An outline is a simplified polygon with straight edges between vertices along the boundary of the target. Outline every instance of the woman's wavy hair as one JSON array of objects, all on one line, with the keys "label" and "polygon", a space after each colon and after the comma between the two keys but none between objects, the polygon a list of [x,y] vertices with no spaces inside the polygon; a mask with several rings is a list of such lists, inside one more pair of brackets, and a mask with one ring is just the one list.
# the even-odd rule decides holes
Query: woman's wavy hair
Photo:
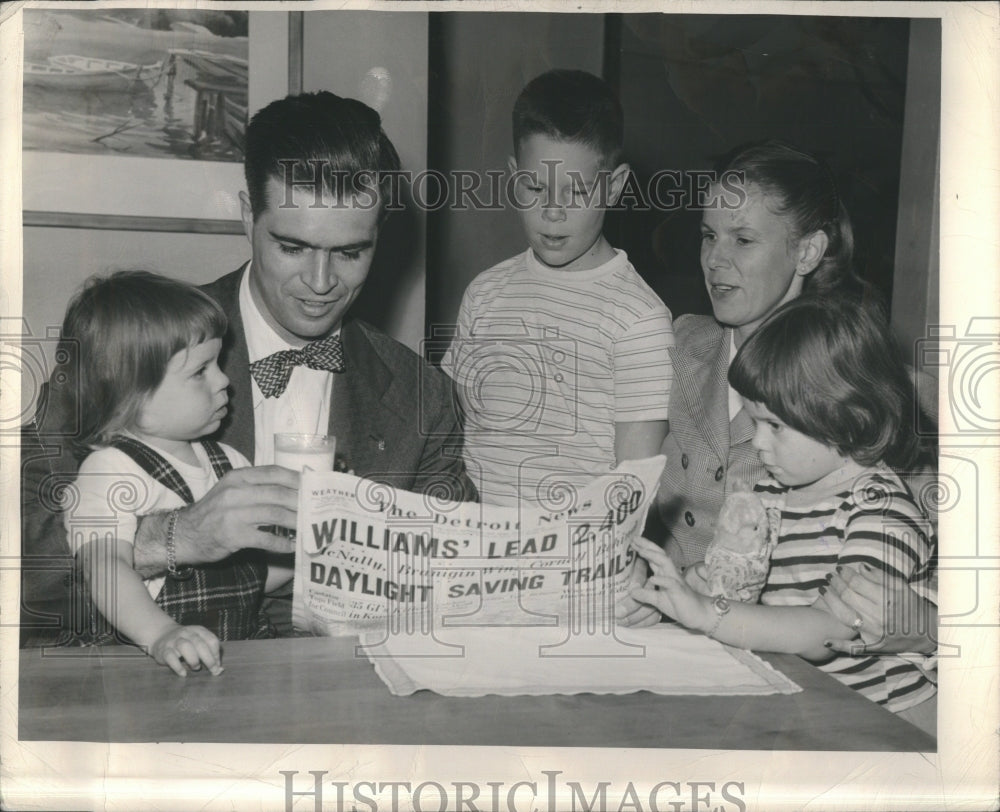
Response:
[{"label": "woman's wavy hair", "polygon": [[69,304],[63,324],[60,346],[64,358],[76,357],[77,379],[75,383],[81,430],[74,441],[76,453],[83,456],[94,448],[108,443],[116,434],[133,427],[145,400],[163,381],[170,359],[178,352],[192,345],[224,336],[228,320],[217,302],[194,286],[143,270],[124,270],[103,278],[91,278]]},{"label": "woman's wavy hair", "polygon": [[915,388],[888,328],[884,312],[876,305],[841,296],[819,296],[810,292],[780,307],[743,343],[728,371],[729,384],[743,397],[762,404],[792,428],[867,466],[882,461],[900,471],[911,471],[923,455],[922,441],[915,429],[916,407]]},{"label": "woman's wavy hair", "polygon": [[854,240],[850,217],[840,197],[830,168],[815,156],[779,140],[769,140],[742,146],[721,163],[718,174],[739,173],[744,184],[755,183],[769,196],[773,213],[791,218],[792,238],[797,239],[822,230],[828,238],[827,249],[816,268],[805,278],[804,291],[831,292],[845,288],[858,290],[862,285],[853,268]]}]

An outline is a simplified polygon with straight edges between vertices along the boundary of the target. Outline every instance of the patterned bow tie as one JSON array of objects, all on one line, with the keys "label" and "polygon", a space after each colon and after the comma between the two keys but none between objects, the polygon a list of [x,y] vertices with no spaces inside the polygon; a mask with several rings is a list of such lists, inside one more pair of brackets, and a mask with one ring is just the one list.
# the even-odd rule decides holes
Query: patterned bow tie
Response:
[{"label": "patterned bow tie", "polygon": [[250,364],[250,371],[262,393],[267,398],[281,396],[285,390],[294,367],[302,365],[315,370],[322,370],[339,373],[345,370],[342,345],[339,334],[313,342],[300,349],[280,351]]}]

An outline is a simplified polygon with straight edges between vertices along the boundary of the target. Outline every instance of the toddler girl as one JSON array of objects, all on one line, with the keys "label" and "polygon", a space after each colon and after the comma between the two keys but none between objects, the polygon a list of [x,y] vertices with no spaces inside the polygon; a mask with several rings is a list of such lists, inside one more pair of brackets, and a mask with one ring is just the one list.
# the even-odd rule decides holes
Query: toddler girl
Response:
[{"label": "toddler girl", "polygon": [[[63,326],[63,342],[73,342],[79,362],[80,451],[89,454],[78,469],[75,498],[64,512],[70,545],[83,569],[92,603],[117,631],[118,642],[133,642],[181,676],[203,665],[214,674],[222,673],[219,640],[274,636],[261,607],[268,567],[259,551],[245,550],[213,565],[179,569],[173,559],[172,528],[178,509],[202,497],[228,470],[250,465],[235,449],[202,438],[215,432],[226,415],[228,380],[217,364],[227,323],[224,313],[210,297],[192,286],[143,271],[124,271],[91,282],[71,301]],[[168,511],[167,576],[145,580],[133,569],[133,543],[138,517],[157,511]],[[115,638],[105,634],[98,642],[112,642]]]},{"label": "toddler girl", "polygon": [[906,710],[924,704],[920,715],[933,726],[935,689],[932,670],[921,655],[837,655],[828,647],[831,638],[857,636],[861,629],[860,617],[850,629],[821,607],[823,594],[835,570],[869,567],[906,580],[915,592],[937,603],[932,577],[936,563],[936,538],[905,482],[893,471],[909,472],[922,450],[911,426],[914,413],[913,387],[882,319],[865,307],[827,296],[820,300],[805,295],[781,307],[742,345],[727,374],[755,424],[754,445],[769,476],[755,486],[765,505],[780,510],[780,527],[764,591],[755,605],[710,596],[700,575],[684,579],[658,546],[642,539],[636,545],[655,573],[645,587],[633,589],[633,596],[653,605],[686,626],[730,645],[762,651],[797,653],[872,700],[921,724],[921,719]]}]

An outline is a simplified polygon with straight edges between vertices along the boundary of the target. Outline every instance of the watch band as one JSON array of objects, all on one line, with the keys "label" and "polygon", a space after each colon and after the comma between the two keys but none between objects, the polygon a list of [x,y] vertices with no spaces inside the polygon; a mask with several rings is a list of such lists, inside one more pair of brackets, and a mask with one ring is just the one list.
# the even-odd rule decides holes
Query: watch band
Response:
[{"label": "watch band", "polygon": [[716,613],[716,616],[712,626],[706,633],[707,637],[714,639],[723,619],[731,611],[731,604],[725,596],[717,595],[713,600],[713,607]]}]

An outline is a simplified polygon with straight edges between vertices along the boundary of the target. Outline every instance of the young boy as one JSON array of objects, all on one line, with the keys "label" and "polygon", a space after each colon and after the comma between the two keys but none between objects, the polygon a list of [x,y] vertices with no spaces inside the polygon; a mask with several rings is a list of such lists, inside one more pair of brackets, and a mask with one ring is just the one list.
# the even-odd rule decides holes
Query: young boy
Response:
[{"label": "young boy", "polygon": [[465,463],[484,503],[558,505],[567,498],[567,489],[577,488],[623,461],[656,455],[666,434],[673,336],[670,312],[629,263],[625,252],[612,248],[601,232],[606,209],[617,201],[630,168],[621,161],[624,125],[621,105],[603,80],[581,71],[553,70],[534,79],[522,90],[513,110],[514,155],[509,159],[515,198],[528,241],[528,250],[480,274],[465,291],[454,340],[441,365],[454,378],[465,417]]}]

